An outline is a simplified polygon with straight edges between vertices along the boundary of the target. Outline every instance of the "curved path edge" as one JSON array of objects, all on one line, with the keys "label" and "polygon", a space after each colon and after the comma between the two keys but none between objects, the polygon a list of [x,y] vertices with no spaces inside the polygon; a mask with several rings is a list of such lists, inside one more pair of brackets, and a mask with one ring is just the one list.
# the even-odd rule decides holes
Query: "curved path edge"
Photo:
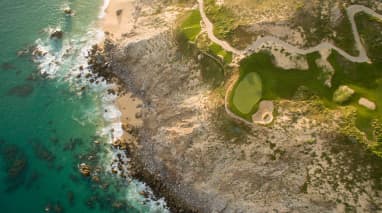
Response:
[{"label": "curved path edge", "polygon": [[[329,42],[323,42],[313,47],[302,49],[292,45],[274,36],[265,36],[259,38],[245,49],[244,50],[240,50],[233,47],[227,42],[216,37],[213,31],[214,27],[212,23],[208,18],[205,12],[204,5],[204,0],[198,0],[199,9],[203,23],[205,24],[205,29],[210,40],[220,46],[226,51],[231,52],[240,57],[244,57],[257,52],[261,49],[263,44],[270,42],[283,47],[287,52],[296,53],[301,55],[305,55],[322,50],[330,49],[334,50],[347,59],[352,62],[359,63],[371,63],[364,46],[361,41],[360,35],[355,20],[355,15],[361,12],[363,12],[378,19],[382,20],[382,15],[367,7],[360,5],[352,5],[346,8],[347,15],[351,24],[355,45],[359,52],[359,56],[353,56],[342,49]],[[227,114],[234,119],[248,125],[254,125],[254,124],[233,113],[229,108],[229,96],[232,89],[238,79],[235,79],[227,88],[225,96],[225,109]]]}]

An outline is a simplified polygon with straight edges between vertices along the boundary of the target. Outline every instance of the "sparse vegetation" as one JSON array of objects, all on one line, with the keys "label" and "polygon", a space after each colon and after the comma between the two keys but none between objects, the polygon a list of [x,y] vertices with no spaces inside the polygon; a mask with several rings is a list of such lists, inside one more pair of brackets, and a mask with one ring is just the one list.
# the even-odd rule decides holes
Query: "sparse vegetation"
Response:
[{"label": "sparse vegetation", "polygon": [[228,8],[223,5],[219,6],[216,4],[215,0],[205,0],[205,5],[206,13],[211,21],[213,22],[214,26],[214,34],[218,37],[223,39],[228,36],[228,35],[233,33],[233,30],[237,27],[237,23],[234,15],[232,11]]}]

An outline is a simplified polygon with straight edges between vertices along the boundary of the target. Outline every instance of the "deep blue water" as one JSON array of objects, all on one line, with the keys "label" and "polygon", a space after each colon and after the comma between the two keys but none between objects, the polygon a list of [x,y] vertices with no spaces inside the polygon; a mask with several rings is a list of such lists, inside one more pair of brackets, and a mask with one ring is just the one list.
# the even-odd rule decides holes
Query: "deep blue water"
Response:
[{"label": "deep blue water", "polygon": [[[1,213],[42,212],[163,212],[162,202],[144,198],[138,193],[146,187],[135,180],[127,181],[109,173],[112,153],[109,143],[112,136],[108,128],[115,119],[107,119],[104,113],[106,109],[113,112],[112,97],[107,96],[106,89],[110,86],[105,83],[91,84],[84,78],[77,78],[80,65],[87,67],[84,55],[91,44],[101,35],[96,29],[96,23],[102,4],[101,0],[32,0],[0,0],[0,137],[0,199]],[[86,163],[94,169],[99,166],[99,173],[91,173],[100,178],[100,182],[92,181],[92,177],[83,177],[78,170],[79,163]],[[50,40],[49,31],[58,27],[64,31],[63,40]],[[75,11],[75,16],[66,16],[62,9],[68,6]],[[36,48],[45,53],[45,57],[32,57],[32,52]],[[24,55],[20,55],[20,50],[27,50]],[[99,145],[93,142],[100,141]]]}]

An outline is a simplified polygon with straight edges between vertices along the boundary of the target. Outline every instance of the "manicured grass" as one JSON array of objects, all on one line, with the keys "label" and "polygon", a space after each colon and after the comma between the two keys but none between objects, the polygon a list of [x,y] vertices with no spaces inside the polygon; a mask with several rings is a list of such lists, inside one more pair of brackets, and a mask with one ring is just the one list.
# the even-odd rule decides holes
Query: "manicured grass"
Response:
[{"label": "manicured grass", "polygon": [[[183,53],[196,57],[202,54],[200,49],[198,49],[196,43],[195,43],[197,35],[201,32],[201,28],[200,24],[201,18],[199,10],[193,10],[187,15],[181,23],[178,29],[177,39],[178,43],[181,48]],[[200,59],[198,59],[200,63],[201,73],[202,78],[204,82],[210,85],[214,88],[219,86],[224,80],[225,76],[223,67],[213,59],[209,57],[205,56]],[[222,49],[218,46],[213,48],[204,50],[205,51],[210,51],[212,54],[217,55],[219,54],[222,55],[225,61],[232,60],[232,54],[226,52]],[[216,49],[220,48],[220,50]]]},{"label": "manicured grass", "polygon": [[[180,27],[180,33],[183,34],[186,39],[190,42],[195,42],[196,38],[201,31],[201,26],[200,24],[201,20],[201,16],[199,10],[194,10],[189,13],[181,24]],[[218,45],[214,43],[212,43],[206,50],[217,56],[221,56],[224,62],[227,64],[231,63],[232,59],[232,53],[228,52],[227,52]]]},{"label": "manicured grass", "polygon": [[[273,65],[273,56],[267,52],[263,51],[261,52],[250,56],[241,61],[240,66],[240,76],[239,83],[247,74],[255,72],[259,75],[262,82],[262,99],[269,100],[288,99],[292,99],[299,88],[303,86],[307,88],[314,93],[319,93],[327,103],[330,103],[332,93],[332,89],[323,86],[325,80],[320,76],[321,72],[314,62],[315,58],[320,57],[316,54],[309,55],[308,58],[311,69],[307,71],[301,70],[284,70]],[[245,114],[236,108],[233,102],[233,95],[230,96],[230,105],[233,112],[250,121],[251,116],[257,109],[257,105],[253,107],[253,110],[249,113]]]},{"label": "manicured grass", "polygon": [[[377,61],[373,64],[363,63],[351,63],[334,51],[329,58],[330,62],[336,70],[332,80],[332,88],[325,86],[322,70],[316,66],[315,61],[320,56],[316,53],[312,54],[306,56],[309,64],[310,69],[306,71],[300,70],[284,70],[273,65],[273,56],[266,52],[260,52],[245,59],[241,62],[240,71],[240,83],[250,73],[256,72],[259,75],[262,82],[262,99],[272,100],[283,99],[294,99],[299,90],[303,87],[307,89],[309,93],[320,98],[327,107],[332,108],[341,106],[332,101],[334,91],[341,85],[346,85],[355,90],[355,95],[345,104],[353,106],[357,111],[356,127],[367,134],[370,139],[375,140],[378,136],[371,122],[375,120],[382,121],[382,61]],[[232,111],[246,119],[250,119],[250,116],[253,111],[249,113],[248,108],[239,109],[235,99],[235,94],[240,93],[237,86],[230,98],[230,104]],[[376,103],[377,107],[377,111],[371,111],[357,104],[360,97],[364,97]],[[249,98],[247,93],[243,91],[243,96]],[[251,103],[258,102],[257,96]],[[304,98],[310,98],[309,95]],[[256,109],[256,106],[252,108]]]},{"label": "manicured grass", "polygon": [[254,108],[262,97],[262,84],[261,79],[257,73],[253,72],[247,74],[239,81],[237,85],[233,91],[232,100],[233,106],[235,106],[238,111],[242,114],[248,115],[251,111],[252,112]]},{"label": "manicured grass", "polygon": [[264,51],[249,57],[243,60],[240,65],[240,75],[243,76],[251,72],[257,72],[261,77],[263,85],[263,99],[292,99],[299,87],[304,86],[310,89],[310,90],[328,100],[331,100],[333,89],[324,86],[325,79],[323,79],[321,70],[315,65],[314,61],[319,57],[318,54],[312,54],[307,57],[309,62],[310,68],[309,70],[285,70],[272,65],[273,57],[269,53]]},{"label": "manicured grass", "polygon": [[[382,69],[381,71],[382,63],[380,62],[376,62],[373,64],[362,63],[360,64],[355,63],[351,63],[347,61],[336,53],[334,53],[330,58],[331,64],[335,67],[336,73],[333,79],[333,85],[343,84],[347,85],[355,91],[355,95],[351,100],[349,104],[354,106],[357,110],[357,117],[356,124],[359,129],[363,131],[367,134],[369,138],[373,138],[373,129],[371,125],[371,120],[376,119],[382,121]],[[358,105],[358,101],[360,97],[365,97],[370,100],[376,103],[377,107],[376,111],[372,111]]]},{"label": "manicured grass", "polygon": [[182,23],[181,26],[181,30],[185,35],[188,39],[190,41],[195,41],[197,35],[201,32],[201,28],[200,24],[201,18],[200,14],[198,10],[194,10],[190,12],[190,13],[187,17]]},{"label": "manicured grass", "polygon": [[228,64],[232,62],[232,53],[230,52],[228,52],[221,48],[222,47],[215,43],[214,43],[209,46],[209,50],[215,55],[217,56],[221,56],[226,64]]}]

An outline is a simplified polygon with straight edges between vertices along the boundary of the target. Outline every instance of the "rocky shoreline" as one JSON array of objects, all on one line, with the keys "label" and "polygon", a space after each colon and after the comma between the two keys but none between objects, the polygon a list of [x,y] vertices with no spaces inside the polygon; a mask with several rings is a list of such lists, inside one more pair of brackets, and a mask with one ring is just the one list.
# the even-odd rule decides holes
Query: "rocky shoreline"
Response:
[{"label": "rocky shoreline", "polygon": [[192,213],[201,212],[194,208],[196,207],[191,206],[181,198],[176,195],[166,184],[165,182],[158,177],[147,170],[144,163],[140,161],[138,157],[134,157],[130,156],[133,160],[133,166],[131,170],[132,172],[132,177],[147,184],[153,191],[155,196],[158,198],[162,197],[165,198],[166,203],[170,211],[174,213]]},{"label": "rocky shoreline", "polygon": [[[128,121],[124,126],[125,136],[122,142],[118,143],[118,147],[122,144],[126,144],[123,149],[131,160],[128,173],[132,177],[149,185],[157,198],[164,197],[171,212],[201,212],[194,206],[192,206],[181,197],[179,197],[172,187],[157,174],[154,173],[147,168],[147,163],[143,160],[144,158],[139,151],[140,142],[143,140],[150,140],[148,136],[145,133],[145,124],[141,127],[132,126]],[[120,54],[121,47],[119,46],[111,40],[106,39],[103,47],[96,45],[94,45],[88,61],[92,68],[92,70],[95,74],[104,78],[111,82],[117,83],[119,86],[117,89],[109,92],[122,96],[126,93],[131,93],[133,97],[143,100],[145,106],[150,105],[150,97],[147,96],[145,91],[135,84],[136,76],[130,75],[127,71],[122,74],[115,67],[122,68],[113,61],[116,54]],[[165,32],[158,35],[160,37],[165,36],[163,37],[171,36],[171,32]],[[186,192],[190,191],[183,188],[179,188],[176,190]],[[131,127],[135,129],[135,131],[130,131]],[[142,43],[146,43],[148,41],[143,40]]]}]

